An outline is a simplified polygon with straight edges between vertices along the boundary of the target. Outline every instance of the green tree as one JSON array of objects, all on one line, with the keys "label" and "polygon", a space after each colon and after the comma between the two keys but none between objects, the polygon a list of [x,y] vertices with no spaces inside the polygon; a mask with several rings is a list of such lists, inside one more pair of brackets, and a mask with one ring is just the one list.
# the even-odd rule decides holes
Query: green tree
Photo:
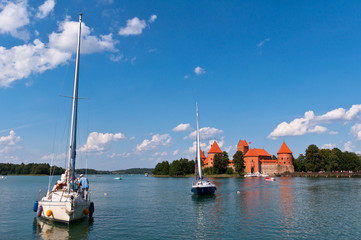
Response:
[{"label": "green tree", "polygon": [[162,162],[157,164],[153,172],[156,175],[169,175],[169,173],[170,165],[168,161],[164,161]]},{"label": "green tree", "polygon": [[315,172],[320,171],[322,163],[321,162],[322,160],[320,152],[319,154],[319,149],[316,145],[312,144],[306,149],[305,167],[307,171],[310,171]]},{"label": "green tree", "polygon": [[244,174],[245,167],[244,163],[244,159],[243,152],[241,151],[237,151],[233,156],[233,164],[235,168],[235,170],[240,176]]},{"label": "green tree", "polygon": [[169,175],[172,176],[180,176],[184,175],[184,170],[182,166],[182,164],[180,160],[175,160],[170,164],[169,171]]},{"label": "green tree", "polygon": [[213,163],[214,163],[213,166],[216,173],[217,174],[224,174],[226,172],[229,162],[229,160],[228,153],[224,151],[222,154],[217,154],[214,156]]},{"label": "green tree", "polygon": [[294,165],[295,171],[297,172],[301,172],[306,171],[305,164],[305,156],[302,154],[300,154],[298,158],[294,159],[293,163]]}]

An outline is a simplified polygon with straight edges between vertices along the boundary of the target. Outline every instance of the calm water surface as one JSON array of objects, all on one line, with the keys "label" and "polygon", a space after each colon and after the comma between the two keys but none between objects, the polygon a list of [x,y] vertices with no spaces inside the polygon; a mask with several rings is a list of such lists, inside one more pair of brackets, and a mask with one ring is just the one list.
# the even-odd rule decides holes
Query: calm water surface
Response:
[{"label": "calm water surface", "polygon": [[33,204],[38,194],[39,189],[47,190],[48,176],[9,176],[4,180],[0,180],[0,239],[261,239],[361,239],[361,179],[311,178],[277,178],[277,182],[266,182],[263,178],[233,179],[214,179],[218,189],[214,197],[199,198],[192,196],[190,189],[193,178],[157,178],[138,175],[130,176],[125,175],[121,181],[112,179],[116,176],[89,176],[92,199],[95,203],[94,221],[84,220],[70,226],[37,220],[32,210]]}]

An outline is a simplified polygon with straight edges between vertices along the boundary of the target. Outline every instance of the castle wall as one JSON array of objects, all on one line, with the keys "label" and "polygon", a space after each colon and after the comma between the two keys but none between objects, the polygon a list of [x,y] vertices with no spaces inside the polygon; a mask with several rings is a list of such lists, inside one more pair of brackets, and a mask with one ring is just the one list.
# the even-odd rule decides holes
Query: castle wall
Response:
[{"label": "castle wall", "polygon": [[276,164],[262,164],[262,169],[263,173],[267,174],[271,176],[273,176],[278,173],[278,165]]},{"label": "castle wall", "polygon": [[294,166],[292,165],[287,165],[269,164],[262,164],[261,168],[262,168],[263,173],[265,173],[271,176],[274,176],[276,174],[287,172],[293,173],[294,171]]},{"label": "castle wall", "polygon": [[245,168],[245,172],[247,173],[251,173],[260,172],[260,168],[259,157],[253,156],[255,157],[246,157],[244,158]]}]

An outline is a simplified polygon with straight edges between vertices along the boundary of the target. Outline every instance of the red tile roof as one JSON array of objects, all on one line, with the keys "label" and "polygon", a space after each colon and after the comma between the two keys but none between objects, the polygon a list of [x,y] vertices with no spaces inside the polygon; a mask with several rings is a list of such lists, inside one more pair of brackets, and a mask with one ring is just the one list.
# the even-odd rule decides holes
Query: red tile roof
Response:
[{"label": "red tile roof", "polygon": [[206,159],[206,158],[203,151],[201,149],[200,152],[200,158],[202,159]]},{"label": "red tile roof", "polygon": [[249,149],[249,151],[243,156],[246,157],[261,156],[272,156],[264,149]]},{"label": "red tile roof", "polygon": [[218,145],[216,141],[214,141],[214,142],[211,146],[210,151],[209,149],[208,154],[211,153],[222,153],[222,152]]},{"label": "red tile roof", "polygon": [[249,146],[246,140],[240,140],[238,144],[239,145],[245,146]]},{"label": "red tile roof", "polygon": [[288,147],[284,141],[281,147],[277,153],[278,154],[286,154],[284,153],[288,154],[292,154],[292,152]]}]

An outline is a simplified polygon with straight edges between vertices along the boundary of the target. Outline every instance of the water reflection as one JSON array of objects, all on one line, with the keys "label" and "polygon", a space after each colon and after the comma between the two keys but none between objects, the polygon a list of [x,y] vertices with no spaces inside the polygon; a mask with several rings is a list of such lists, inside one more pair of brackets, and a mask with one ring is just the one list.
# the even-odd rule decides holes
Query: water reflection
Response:
[{"label": "water reflection", "polygon": [[214,212],[217,211],[217,207],[214,207],[218,199],[219,202],[219,198],[215,195],[192,195],[193,209],[194,214],[195,212],[195,222],[196,220],[195,229],[195,239],[206,239],[208,234],[207,235],[207,230],[209,231],[210,227],[210,218],[213,218],[211,221],[214,225],[218,222],[217,221],[214,217],[218,215]]},{"label": "water reflection", "polygon": [[76,239],[88,239],[90,231],[91,231],[93,223],[93,218],[80,220],[75,222],[70,225],[59,223],[54,222],[34,217],[33,225],[34,229],[34,233],[38,238],[48,240],[53,240]]},{"label": "water reflection", "polygon": [[294,197],[293,178],[282,178],[282,180],[279,186],[280,200],[281,205],[280,207],[282,216],[281,221],[282,226],[284,229],[283,231],[286,233],[291,233],[290,229],[293,229],[294,225],[294,213],[295,215],[294,208]]}]

